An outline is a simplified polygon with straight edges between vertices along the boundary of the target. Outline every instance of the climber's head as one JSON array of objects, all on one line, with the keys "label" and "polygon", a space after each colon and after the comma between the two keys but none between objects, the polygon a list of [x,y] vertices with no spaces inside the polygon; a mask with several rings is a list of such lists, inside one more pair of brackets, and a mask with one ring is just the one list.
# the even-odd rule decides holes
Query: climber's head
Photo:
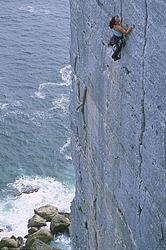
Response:
[{"label": "climber's head", "polygon": [[109,24],[110,28],[112,29],[115,24],[120,24],[121,22],[121,18],[117,15],[113,17],[112,18]]},{"label": "climber's head", "polygon": [[115,18],[116,24],[121,24],[121,17],[117,15],[116,17],[115,15]]}]

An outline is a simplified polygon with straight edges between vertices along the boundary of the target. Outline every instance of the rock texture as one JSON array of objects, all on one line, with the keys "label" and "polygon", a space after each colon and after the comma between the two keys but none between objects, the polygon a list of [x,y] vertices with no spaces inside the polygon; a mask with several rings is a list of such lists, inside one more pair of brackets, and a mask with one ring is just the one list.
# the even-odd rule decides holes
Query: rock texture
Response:
[{"label": "rock texture", "polygon": [[[165,69],[166,57],[166,28],[165,24],[166,20],[165,14],[166,4],[165,0],[142,0],[138,1],[130,0],[86,0],[82,1],[76,0],[70,0],[71,8],[71,62],[74,74],[73,81],[72,103],[70,108],[72,115],[72,131],[73,159],[76,171],[76,195],[72,205],[72,219],[71,232],[74,250],[119,250],[123,249],[132,250],[166,250],[166,108],[166,73]],[[122,15],[125,23],[135,24],[135,28],[127,40],[127,44],[122,53],[122,59],[118,62],[113,62],[111,58],[112,51],[107,45],[112,32],[108,26],[110,18],[118,14]]]},{"label": "rock texture", "polygon": [[31,247],[31,250],[52,250],[52,248],[51,247],[40,240],[38,239],[36,239],[33,243]]},{"label": "rock texture", "polygon": [[0,244],[0,248],[7,247],[13,248],[17,248],[19,246],[17,241],[16,240],[12,238],[5,237],[1,239]]},{"label": "rock texture", "polygon": [[32,217],[32,218],[28,220],[28,228],[31,227],[35,227],[39,228],[45,226],[46,226],[46,220],[44,219],[40,216],[36,214]]},{"label": "rock texture", "polygon": [[54,234],[55,234],[59,232],[63,233],[63,232],[67,231],[68,228],[70,224],[70,220],[64,216],[59,214],[58,214],[54,216],[51,222],[50,227],[50,231]]},{"label": "rock texture", "polygon": [[[36,227],[31,227],[28,231],[28,233],[29,235],[34,233],[38,231],[40,229]],[[28,238],[28,235],[27,236]]]},{"label": "rock texture", "polygon": [[30,250],[32,245],[36,239],[37,239],[47,244],[48,243],[52,240],[53,240],[53,236],[47,229],[43,228],[41,228],[41,229],[31,235],[29,235],[25,244],[25,246],[26,250]]},{"label": "rock texture", "polygon": [[58,209],[54,206],[50,205],[45,205],[45,206],[38,208],[34,210],[35,213],[40,216],[46,220],[50,222],[54,216],[54,215],[58,213]]}]

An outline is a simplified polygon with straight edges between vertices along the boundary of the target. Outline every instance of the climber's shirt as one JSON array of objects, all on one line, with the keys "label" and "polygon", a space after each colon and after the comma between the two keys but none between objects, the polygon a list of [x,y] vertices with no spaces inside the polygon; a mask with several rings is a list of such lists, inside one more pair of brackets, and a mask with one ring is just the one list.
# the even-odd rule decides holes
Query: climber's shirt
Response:
[{"label": "climber's shirt", "polygon": [[123,34],[121,32],[117,31],[114,29],[112,29],[112,31],[113,35],[119,38],[122,38],[123,36]]}]

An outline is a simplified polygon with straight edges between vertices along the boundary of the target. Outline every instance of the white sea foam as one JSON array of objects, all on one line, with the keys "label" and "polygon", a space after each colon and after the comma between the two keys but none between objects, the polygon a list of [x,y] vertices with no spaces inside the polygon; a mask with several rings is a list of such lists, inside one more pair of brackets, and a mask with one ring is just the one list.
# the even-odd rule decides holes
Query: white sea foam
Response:
[{"label": "white sea foam", "polygon": [[36,112],[32,112],[34,113],[30,115],[32,116],[28,119],[33,122],[34,121],[35,122],[39,122],[39,120],[46,120],[48,117],[48,112],[46,111],[34,111]]},{"label": "white sea foam", "polygon": [[42,91],[43,89],[48,87],[49,86],[54,86],[58,85],[54,82],[46,82],[39,85],[39,91]]},{"label": "white sea foam", "polygon": [[69,66],[66,66],[60,70],[61,75],[62,77],[62,79],[64,83],[63,84],[67,86],[70,86],[72,82],[72,69],[71,65],[67,65]]},{"label": "white sea foam", "polygon": [[[68,65],[64,67],[65,68],[60,69],[60,73],[62,78],[62,82],[46,82],[39,84],[38,90],[35,93],[35,97],[42,99],[45,99],[46,97],[46,91],[47,91],[49,87],[55,87],[55,88],[60,86],[64,86],[69,87],[71,85],[72,81],[72,69],[71,65]],[[59,99],[57,100],[57,104],[58,106]]]},{"label": "white sea foam", "polygon": [[45,89],[46,89],[50,86],[54,86],[58,85],[54,82],[47,82],[39,84],[38,90],[35,92],[35,96],[41,99],[45,99],[46,97]]},{"label": "white sea foam", "polygon": [[61,147],[60,148],[60,153],[63,154],[64,154],[65,159],[69,161],[73,160],[72,159],[71,155],[66,154],[66,151],[69,146],[70,146],[71,142],[71,138],[68,138],[66,143]]},{"label": "white sea foam", "polygon": [[47,9],[39,9],[38,12],[40,14],[45,14],[46,15],[51,14],[51,11]]},{"label": "white sea foam", "polygon": [[19,7],[19,10],[28,12],[33,13],[34,13],[35,10],[33,6],[27,5],[25,6],[23,6]]},{"label": "white sea foam", "polygon": [[68,111],[69,103],[69,96],[67,95],[61,95],[61,96],[57,98],[52,102],[53,108],[51,108],[51,110],[56,109],[60,109],[64,111],[64,112],[67,111]]},{"label": "white sea foam", "polygon": [[[74,196],[74,187],[68,187],[57,181],[53,178],[31,177],[22,177],[14,182],[14,183],[9,185],[11,189],[11,187],[15,190],[22,194],[18,196],[5,198],[7,200],[1,200],[0,213],[0,226],[4,231],[0,233],[0,237],[15,235],[16,236],[23,236],[27,234],[27,224],[28,220],[33,216],[33,209],[43,205],[50,204],[54,205],[58,207],[59,211],[70,211],[70,204]],[[38,189],[38,192],[31,193],[27,194],[21,192],[27,188]]]},{"label": "white sea foam", "polygon": [[22,105],[21,101],[16,100],[12,101],[12,100],[6,103],[0,103],[0,108],[1,110],[6,109],[9,107],[21,107]]},{"label": "white sea foam", "polygon": [[54,118],[55,114],[54,110],[60,110],[60,113],[66,115],[66,113],[68,109],[69,104],[69,100],[68,100],[67,96],[61,96],[52,102],[53,107],[52,107],[48,109],[34,111],[34,112],[28,115],[28,119],[37,126],[39,126],[41,125],[41,121],[50,119]]},{"label": "white sea foam", "polygon": [[1,110],[6,109],[7,109],[7,108],[9,105],[9,103],[0,103],[0,108]]},{"label": "white sea foam", "polygon": [[71,138],[68,138],[66,143],[60,148],[60,152],[62,155],[65,151],[67,147],[68,148],[70,146],[71,142]]},{"label": "white sea foam", "polygon": [[22,105],[21,101],[22,102],[23,101],[14,100],[16,101],[11,102],[11,106],[16,107],[21,107]]},{"label": "white sea foam", "polygon": [[72,157],[69,155],[65,155],[65,159],[69,161],[72,161]]},{"label": "white sea foam", "polygon": [[45,120],[52,119],[54,116],[54,114],[50,112],[47,111],[49,110],[43,110],[41,111],[36,111],[32,113],[28,116],[29,121],[30,121],[37,126],[41,126],[42,125],[41,122]]},{"label": "white sea foam", "polygon": [[51,83],[50,82],[46,83],[43,83],[39,84],[38,90],[35,92],[35,96],[41,99],[45,99],[46,95],[44,92],[44,88],[45,88],[50,85],[55,85],[55,83]]},{"label": "white sea foam", "polygon": [[[54,242],[56,243],[56,247],[62,248],[62,246],[64,250],[67,250],[65,249],[70,250],[71,250],[71,244],[70,246],[71,243],[70,238],[68,236],[64,235],[60,235],[54,238]],[[51,245],[54,246],[54,244]]]},{"label": "white sea foam", "polygon": [[22,11],[27,12],[35,14],[50,14],[51,13],[50,10],[40,8],[38,9],[33,6],[29,5],[25,5],[18,8],[21,12]]},{"label": "white sea foam", "polygon": [[36,91],[35,94],[35,96],[41,99],[45,99],[45,94],[39,91]]}]

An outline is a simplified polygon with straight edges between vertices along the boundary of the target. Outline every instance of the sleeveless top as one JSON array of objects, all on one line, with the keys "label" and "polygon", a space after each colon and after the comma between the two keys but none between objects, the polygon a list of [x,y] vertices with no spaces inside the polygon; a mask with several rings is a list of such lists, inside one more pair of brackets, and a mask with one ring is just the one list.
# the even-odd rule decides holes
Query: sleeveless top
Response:
[{"label": "sleeveless top", "polygon": [[118,37],[122,37],[123,35],[123,33],[119,32],[114,29],[112,29],[113,36],[114,35]]}]

